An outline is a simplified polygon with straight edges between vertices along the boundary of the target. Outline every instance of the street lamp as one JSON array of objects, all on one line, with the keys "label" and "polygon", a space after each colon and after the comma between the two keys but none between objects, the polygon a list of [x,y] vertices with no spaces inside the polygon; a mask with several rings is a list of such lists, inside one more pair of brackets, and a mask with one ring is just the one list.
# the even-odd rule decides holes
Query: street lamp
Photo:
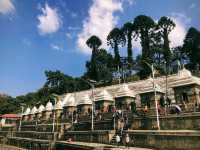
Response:
[{"label": "street lamp", "polygon": [[156,97],[157,94],[156,91],[155,79],[154,72],[154,68],[153,64],[151,65],[145,61],[143,62],[151,69],[153,81],[154,96],[154,99],[156,108],[156,112],[157,126],[159,131],[160,129],[159,115],[158,110],[158,103]]},{"label": "street lamp", "polygon": [[18,131],[21,131],[21,125],[22,117],[24,109],[25,104],[23,103],[20,104],[22,109],[21,114],[19,126]]},{"label": "street lamp", "polygon": [[94,95],[94,91],[95,87],[94,84],[97,83],[95,80],[90,80],[92,79],[85,80],[81,78],[81,79],[89,85],[91,86],[92,90],[92,110],[91,123],[91,129],[93,132],[94,128],[94,106],[95,108],[94,103],[95,100]]},{"label": "street lamp", "polygon": [[[55,130],[55,126],[54,128],[55,124],[55,116],[56,118],[55,114],[56,116],[55,112],[55,108],[53,111],[53,122],[52,126],[53,124],[52,131],[53,133]],[[58,96],[57,94],[52,94],[52,96],[54,100],[54,109],[56,105],[56,100]]]}]

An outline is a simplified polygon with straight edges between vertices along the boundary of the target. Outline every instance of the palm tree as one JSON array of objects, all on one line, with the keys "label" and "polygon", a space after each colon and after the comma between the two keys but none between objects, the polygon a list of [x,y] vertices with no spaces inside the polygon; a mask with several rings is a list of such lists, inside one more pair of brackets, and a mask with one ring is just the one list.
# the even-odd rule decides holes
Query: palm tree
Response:
[{"label": "palm tree", "polygon": [[126,41],[125,37],[122,31],[118,28],[114,28],[114,30],[113,28],[107,37],[107,44],[111,46],[114,50],[114,62],[116,66],[119,66],[120,64],[120,60],[119,47],[118,47],[119,45],[124,46]]}]

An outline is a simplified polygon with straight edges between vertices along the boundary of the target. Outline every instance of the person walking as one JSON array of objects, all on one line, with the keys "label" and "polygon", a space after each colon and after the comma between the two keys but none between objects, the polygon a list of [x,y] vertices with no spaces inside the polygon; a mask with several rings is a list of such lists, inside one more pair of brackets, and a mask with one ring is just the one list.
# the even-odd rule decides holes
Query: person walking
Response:
[{"label": "person walking", "polygon": [[116,138],[116,142],[118,147],[119,147],[120,139],[120,137],[117,133]]},{"label": "person walking", "polygon": [[129,148],[130,137],[129,136],[127,132],[125,139],[125,147]]}]

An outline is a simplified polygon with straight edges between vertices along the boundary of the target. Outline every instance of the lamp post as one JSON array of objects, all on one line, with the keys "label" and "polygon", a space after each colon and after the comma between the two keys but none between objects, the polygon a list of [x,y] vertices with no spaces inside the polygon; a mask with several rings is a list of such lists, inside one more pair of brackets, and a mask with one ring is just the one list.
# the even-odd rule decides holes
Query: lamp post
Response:
[{"label": "lamp post", "polygon": [[21,127],[22,117],[24,109],[25,104],[23,102],[21,105],[22,110],[21,111],[21,115],[19,125],[18,131],[21,131]]},{"label": "lamp post", "polygon": [[158,103],[156,97],[157,95],[156,90],[155,79],[154,72],[154,68],[153,64],[151,65],[145,61],[143,62],[151,69],[153,81],[154,96],[154,99],[156,108],[155,112],[156,110],[156,117],[158,130],[160,130],[159,113],[158,112]]},{"label": "lamp post", "polygon": [[91,122],[91,129],[93,132],[94,128],[94,106],[95,108],[94,103],[95,100],[94,95],[94,91],[95,87],[94,84],[98,82],[95,81],[90,79],[86,80],[85,80],[81,78],[81,79],[89,85],[90,85],[90,86],[92,89],[92,109],[91,107],[92,111]]},{"label": "lamp post", "polygon": [[167,114],[167,108],[166,108],[168,93],[168,72],[167,63],[165,60],[165,76],[166,74],[165,78],[166,76],[165,83],[165,114]]},{"label": "lamp post", "polygon": [[54,107],[53,114],[53,122],[52,127],[53,125],[52,129],[52,132],[56,131],[55,130],[55,116],[56,118],[55,110],[56,102],[56,98],[59,96],[56,94],[52,94],[52,95],[54,99],[54,105],[53,109]]},{"label": "lamp post", "polygon": [[156,113],[157,125],[159,131],[160,129],[160,125],[159,118],[158,107],[158,103],[156,97],[156,88],[154,74],[154,67],[152,64],[151,67],[153,82],[154,93],[154,97],[156,108]]}]

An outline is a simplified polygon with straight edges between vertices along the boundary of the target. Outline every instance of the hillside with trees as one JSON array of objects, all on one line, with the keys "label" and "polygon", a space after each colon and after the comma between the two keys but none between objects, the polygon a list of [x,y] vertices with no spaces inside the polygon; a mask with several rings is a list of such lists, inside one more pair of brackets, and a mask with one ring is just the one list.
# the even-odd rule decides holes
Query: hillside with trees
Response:
[{"label": "hillside with trees", "polygon": [[[59,70],[53,71],[49,70],[45,71],[46,81],[44,85],[38,91],[19,96],[15,98],[8,96],[0,96],[0,114],[16,112],[20,112],[20,105],[25,103],[28,106],[43,104],[48,101],[53,93],[60,95],[66,93],[89,89],[90,87],[86,81],[86,80],[91,79],[97,81],[96,86],[102,86],[116,84],[120,81],[123,82],[127,82],[146,78],[150,76],[151,71],[147,64],[153,64],[157,71],[157,76],[176,73],[178,68],[184,65],[188,69],[192,71],[195,75],[199,75],[200,63],[200,31],[194,27],[190,27],[185,37],[184,44],[178,47],[170,47],[169,35],[177,25],[170,18],[163,16],[156,23],[150,16],[140,15],[134,19],[126,23],[121,27],[116,27],[111,30],[107,37],[107,43],[113,51],[113,55],[106,50],[101,48],[102,42],[98,36],[92,35],[86,42],[87,46],[92,52],[90,60],[85,63],[86,71],[81,77],[73,77],[65,74]],[[140,40],[141,48],[141,54],[136,57],[133,48],[133,40]],[[125,47],[127,55],[126,57],[120,57],[120,51]]]}]

